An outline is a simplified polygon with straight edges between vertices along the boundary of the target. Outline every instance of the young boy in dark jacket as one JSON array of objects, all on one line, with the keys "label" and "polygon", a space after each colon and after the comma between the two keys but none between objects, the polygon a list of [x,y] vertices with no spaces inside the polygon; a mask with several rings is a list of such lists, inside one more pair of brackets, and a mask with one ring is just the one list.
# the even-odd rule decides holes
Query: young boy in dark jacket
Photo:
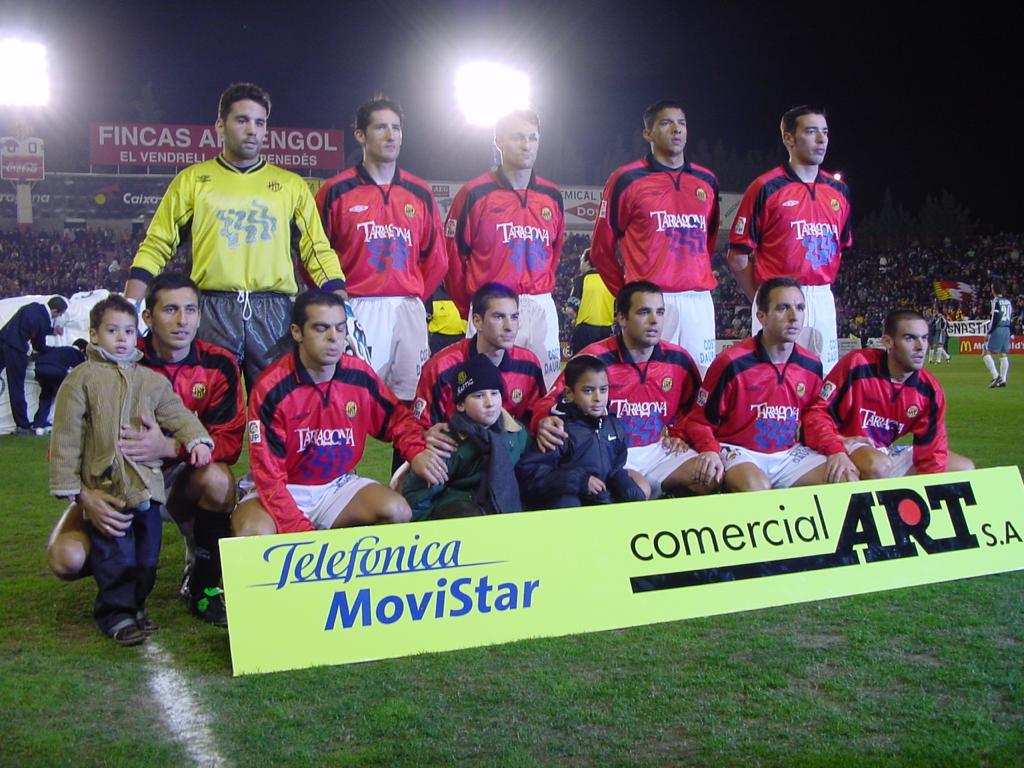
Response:
[{"label": "young boy in dark jacket", "polygon": [[410,472],[403,483],[402,492],[411,508],[413,521],[522,511],[514,467],[526,447],[529,436],[527,430],[502,408],[502,379],[498,369],[486,356],[476,355],[459,366],[455,373],[455,391],[456,411],[449,420],[450,432],[459,444],[447,461],[448,477],[447,483],[428,486],[424,480]]},{"label": "young boy in dark jacket", "polygon": [[627,458],[628,436],[616,417],[607,412],[609,386],[606,365],[593,355],[581,355],[570,360],[564,371],[566,387],[553,412],[562,417],[567,438],[561,447],[544,453],[533,447],[521,460],[515,469],[527,508],[546,509],[644,500],[644,494],[624,467]]}]

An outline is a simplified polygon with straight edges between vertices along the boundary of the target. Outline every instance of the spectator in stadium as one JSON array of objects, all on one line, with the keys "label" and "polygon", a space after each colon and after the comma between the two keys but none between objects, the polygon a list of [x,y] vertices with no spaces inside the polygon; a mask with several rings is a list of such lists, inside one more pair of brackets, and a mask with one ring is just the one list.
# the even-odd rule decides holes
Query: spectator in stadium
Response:
[{"label": "spectator in stadium", "polygon": [[519,295],[522,318],[516,343],[532,351],[542,362],[545,385],[549,386],[559,372],[561,359],[557,310],[552,297],[561,256],[564,236],[564,208],[562,194],[557,186],[535,174],[534,169],[540,142],[539,116],[531,110],[517,110],[499,119],[494,126],[494,142],[501,156],[501,166],[466,183],[457,194],[446,219],[445,228],[449,262],[446,287],[462,313],[468,313],[471,295],[484,284],[494,282],[504,284]]},{"label": "spectator in stadium", "polygon": [[57,391],[71,369],[85,361],[86,339],[76,339],[71,346],[47,348],[39,354],[35,361],[35,377],[40,387],[40,391],[36,413],[31,426],[37,435],[47,434],[50,430],[50,413]]},{"label": "spectator in stadium", "polygon": [[[862,349],[848,353],[827,376],[818,396],[803,414],[804,435],[808,446],[830,457],[849,454],[862,480],[939,472],[975,469],[971,459],[949,451],[945,418],[946,408],[943,390],[937,379],[924,368],[929,332],[925,316],[911,309],[897,309],[888,314],[884,322],[883,349]],[[913,445],[894,445],[905,434],[914,434]]]},{"label": "spectator in stadium", "polygon": [[244,495],[231,519],[234,531],[239,537],[408,521],[412,513],[404,497],[385,486],[354,474],[369,435],[393,443],[415,472],[433,486],[448,479],[444,461],[426,448],[422,428],[368,364],[355,356],[343,354],[343,341],[347,334],[346,314],[340,297],[330,292],[310,290],[296,298],[290,327],[295,349],[274,362],[261,376],[249,398],[249,449],[251,473],[239,483]]},{"label": "spectator in stadium", "polygon": [[190,235],[193,258],[192,277],[202,290],[199,338],[232,351],[241,366],[249,388],[261,370],[285,347],[278,343],[287,335],[291,300],[297,291],[292,250],[294,245],[308,277],[325,289],[343,291],[345,281],[336,255],[330,248],[308,186],[298,175],[269,164],[260,154],[271,106],[268,92],[251,83],[236,83],[224,91],[220,99],[216,128],[224,143],[219,157],[191,166],[177,175],[167,189],[134,260],[124,295],[140,303],[149,282],[168,264],[185,234]]},{"label": "spectator in stadium", "polygon": [[[836,311],[831,285],[837,278],[843,249],[852,245],[849,193],[846,184],[820,169],[829,141],[829,130],[824,110],[809,106],[793,107],[783,115],[781,123],[782,140],[789,153],[789,161],[756,178],[744,194],[731,231],[727,264],[744,292],[752,301],[758,286],[773,277],[786,276],[799,280],[807,303],[807,316],[801,341],[805,347],[820,356],[825,374],[839,361]],[[751,333],[759,329],[756,312]]]},{"label": "spectator in stadium", "polygon": [[[143,356],[139,363],[166,378],[189,410],[195,413],[214,441],[211,463],[201,467],[191,465],[181,447],[144,414],[140,427],[122,427],[118,448],[131,460],[147,464],[161,462],[167,513],[175,522],[186,540],[187,562],[180,592],[193,614],[209,623],[226,627],[226,611],[222,594],[219,540],[230,535],[230,515],[235,505],[235,480],[230,468],[240,457],[245,419],[245,408],[239,369],[233,355],[223,348],[196,339],[200,313],[199,290],[189,278],[180,273],[164,272],[149,283],[143,317],[151,332],[137,344]],[[99,528],[112,527],[121,531],[128,523],[121,500],[101,490],[83,489],[77,502],[66,510],[52,533],[48,547],[49,568],[61,579],[72,580],[85,576],[89,549],[84,520]]]},{"label": "spectator in stadium", "polygon": [[54,333],[52,322],[64,314],[67,309],[67,302],[59,296],[52,296],[46,304],[31,302],[19,308],[0,331],[0,374],[6,370],[11,411],[16,427],[16,435],[34,436],[35,432],[28,417],[28,408],[25,393],[25,378],[29,360],[30,347],[39,353],[45,350],[45,337]]},{"label": "spectator in stadium", "polygon": [[[717,485],[703,482],[697,475],[697,455],[683,440],[682,423],[695,398],[701,379],[699,370],[685,349],[660,339],[666,309],[660,287],[647,281],[634,281],[625,285],[616,298],[617,334],[585,348],[581,353],[595,356],[607,365],[609,385],[609,409],[621,422],[629,438],[626,468],[648,498],[660,496],[662,492],[708,493],[717,489]],[[545,397],[535,405],[531,424],[541,450],[552,450],[562,445],[567,437],[562,418],[551,410],[564,387],[564,372]]]},{"label": "spectator in stadium", "polygon": [[149,414],[158,426],[174,436],[187,453],[189,463],[200,468],[210,463],[213,442],[196,416],[185,407],[165,378],[136,364],[142,356],[136,345],[137,314],[134,305],[120,296],[112,296],[97,303],[90,312],[90,345],[87,349],[87,361],[73,370],[59,390],[50,447],[49,486],[51,495],[80,503],[83,492],[98,491],[117,508],[122,519],[92,520],[84,526],[89,543],[89,565],[98,587],[93,616],[99,628],[121,646],[138,645],[158,628],[145,614],[145,601],[154,586],[161,539],[161,506],[166,500],[164,483],[153,462],[138,462],[120,450],[119,435],[126,420],[137,425]]},{"label": "spectator in stadium", "polygon": [[380,95],[357,108],[354,136],[362,148],[363,161],[326,181],[316,194],[317,206],[330,242],[340,260],[353,313],[366,334],[371,366],[400,400],[412,402],[421,366],[429,355],[427,323],[424,302],[428,302],[446,274],[447,258],[438,208],[427,182],[397,166],[402,143],[404,114],[399,103]]},{"label": "spectator in stadium", "polygon": [[684,426],[685,436],[700,453],[696,460],[698,476],[708,483],[721,481],[727,491],[751,491],[858,479],[852,461],[841,451],[827,458],[797,441],[802,412],[811,405],[822,386],[821,360],[795,342],[802,332],[805,307],[800,284],[791,277],[772,277],[760,285],[755,301],[761,330],[754,336],[720,352],[708,371]]},{"label": "spectator in stadium", "polygon": [[576,356],[569,361],[564,370],[565,391],[551,411],[561,418],[566,437],[559,447],[544,452],[534,449],[527,452],[516,467],[516,474],[527,502],[533,509],[551,509],[643,500],[647,497],[625,468],[628,455],[628,436],[616,416],[608,412],[609,384],[607,365],[595,356],[585,354]]},{"label": "spectator in stadium", "polygon": [[503,406],[515,418],[528,423],[535,403],[544,395],[542,370],[537,356],[527,349],[514,344],[520,322],[519,298],[511,288],[499,283],[488,283],[481,286],[472,296],[472,321],[476,334],[444,349],[430,358],[424,366],[418,383],[413,410],[416,417],[427,432],[427,442],[434,451],[446,458],[458,447],[449,434],[448,420],[455,412],[456,375],[459,367],[473,357],[483,356],[496,368],[503,382]]},{"label": "spectator in stadium", "polygon": [[575,326],[572,335],[571,350],[573,355],[578,354],[584,347],[611,336],[614,319],[614,299],[597,270],[593,268],[589,260],[590,248],[583,250],[579,264],[579,274],[574,283],[572,291],[567,303],[574,311]]},{"label": "spectator in stadium", "polygon": [[613,295],[627,282],[638,280],[656,281],[665,292],[666,317],[663,338],[686,349],[704,373],[715,356],[715,310],[710,292],[717,285],[711,264],[719,222],[719,183],[713,172],[686,159],[687,121],[682,105],[664,98],[647,107],[643,114],[644,138],[651,146],[647,157],[615,169],[606,183],[592,238],[591,260]]},{"label": "spectator in stadium", "polygon": [[471,357],[454,369],[454,396],[456,412],[449,417],[448,424],[457,447],[446,459],[447,481],[431,484],[418,475],[408,472],[402,485],[402,493],[412,509],[412,519],[417,520],[517,512],[522,508],[514,467],[528,445],[529,435],[524,426],[502,407],[504,384],[499,370],[482,354]]}]

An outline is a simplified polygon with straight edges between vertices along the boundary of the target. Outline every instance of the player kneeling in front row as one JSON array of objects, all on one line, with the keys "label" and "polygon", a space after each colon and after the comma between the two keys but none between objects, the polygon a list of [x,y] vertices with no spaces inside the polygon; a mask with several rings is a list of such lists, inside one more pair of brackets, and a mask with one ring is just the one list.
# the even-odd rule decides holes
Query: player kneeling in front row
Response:
[{"label": "player kneeling in front row", "polygon": [[551,411],[561,417],[566,437],[561,446],[549,451],[530,450],[515,468],[521,487],[531,508],[550,509],[643,500],[647,497],[625,468],[628,454],[628,436],[618,419],[608,412],[609,386],[607,367],[601,360],[591,355],[580,355],[570,360],[564,371],[565,393]]},{"label": "player kneeling in front row", "polygon": [[[889,313],[885,320],[882,339],[885,349],[856,350],[846,355],[828,375],[816,400],[804,415],[805,439],[810,446],[827,455],[849,454],[862,479],[975,469],[970,459],[948,451],[943,390],[936,378],[925,369],[929,330],[926,318],[915,310],[900,309]],[[892,445],[905,434],[914,434],[913,445]]]},{"label": "player kneeling in front row", "polygon": [[245,495],[231,517],[236,536],[258,535],[409,521],[411,512],[403,497],[381,484],[354,474],[369,435],[393,443],[415,472],[431,484],[444,482],[448,474],[444,462],[426,447],[422,428],[368,364],[342,352],[347,333],[346,316],[341,299],[335,294],[314,290],[300,295],[293,306],[291,332],[296,347],[264,370],[250,396],[248,427],[251,475],[238,484]]},{"label": "player kneeling in front row", "polygon": [[710,366],[693,408],[684,425],[687,438],[700,453],[698,459],[705,482],[722,480],[727,491],[746,491],[859,479],[852,463],[843,452],[827,458],[796,441],[802,413],[810,405],[822,387],[822,362],[812,353],[795,343],[804,326],[805,303],[799,282],[789,277],[776,277],[763,282],[756,295],[757,318],[763,328],[758,334],[723,351]]},{"label": "player kneeling in front row", "polygon": [[447,459],[447,482],[431,484],[411,472],[405,478],[402,491],[411,508],[414,520],[519,512],[522,507],[514,469],[529,440],[528,431],[503,408],[503,384],[501,372],[481,353],[459,365],[454,372],[456,409],[447,422],[457,447]]},{"label": "player kneeling in front row", "polygon": [[138,319],[134,305],[117,295],[96,303],[90,313],[90,342],[86,362],[74,369],[58,391],[50,449],[49,486],[51,495],[76,500],[86,489],[97,490],[122,503],[129,523],[124,528],[108,522],[85,525],[90,547],[89,564],[98,586],[93,615],[99,628],[121,646],[137,645],[158,628],[144,613],[145,601],[154,586],[162,533],[161,504],[167,500],[159,462],[138,462],[123,453],[118,444],[121,427],[126,418],[137,427],[145,416],[172,434],[190,454],[190,463],[198,467],[210,463],[212,441],[196,416],[186,409],[165,378],[136,364],[142,356],[135,346]]}]

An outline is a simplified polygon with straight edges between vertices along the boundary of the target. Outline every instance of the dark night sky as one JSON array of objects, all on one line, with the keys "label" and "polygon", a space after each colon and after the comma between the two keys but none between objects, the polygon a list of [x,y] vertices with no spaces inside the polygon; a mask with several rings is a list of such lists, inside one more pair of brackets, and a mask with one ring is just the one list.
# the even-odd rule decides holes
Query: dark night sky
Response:
[{"label": "dark night sky", "polygon": [[[832,141],[825,167],[845,171],[861,214],[876,207],[886,186],[912,209],[927,192],[947,188],[991,229],[1020,229],[1016,181],[1024,171],[1017,120],[1008,113],[1021,98],[1018,40],[1024,17],[1021,7],[975,4],[944,15],[936,4],[604,2],[539,2],[247,3],[55,3],[38,0],[3,7],[3,30],[33,37],[50,45],[53,105],[33,115],[32,124],[47,139],[48,169],[80,169],[85,161],[90,120],[136,120],[131,104],[151,81],[165,123],[212,123],[218,93],[228,82],[245,79],[262,83],[274,97],[274,124],[308,127],[345,127],[359,102],[380,89],[402,102],[407,115],[402,164],[424,177],[461,179],[478,173],[490,158],[487,132],[464,126],[452,99],[453,71],[465,59],[486,57],[516,66],[530,73],[544,133],[538,171],[566,184],[587,180],[558,177],[556,160],[576,153],[588,167],[596,167],[619,142],[618,163],[630,160],[643,106],[666,95],[686,104],[691,147],[720,140],[727,148],[781,152],[777,119],[786,108],[798,103],[821,103],[829,109]],[[0,126],[9,127],[10,114],[0,111]]]}]

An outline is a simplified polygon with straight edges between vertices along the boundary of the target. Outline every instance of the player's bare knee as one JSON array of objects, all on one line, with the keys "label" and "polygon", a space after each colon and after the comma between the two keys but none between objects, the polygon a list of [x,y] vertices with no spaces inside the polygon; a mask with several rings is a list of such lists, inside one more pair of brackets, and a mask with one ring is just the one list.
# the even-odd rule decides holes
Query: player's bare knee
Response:
[{"label": "player's bare knee", "polygon": [[375,509],[377,517],[376,523],[383,524],[405,523],[411,521],[411,510],[404,497],[389,490],[387,495],[381,494],[381,498]]},{"label": "player's bare knee", "polygon": [[863,467],[859,467],[861,479],[879,479],[888,478],[892,476],[895,470],[895,465],[891,458],[879,454],[868,459],[863,462]]},{"label": "player's bare knee", "polygon": [[236,492],[236,483],[233,475],[228,467],[220,463],[214,463],[207,466],[193,470],[190,479],[192,487],[192,497],[197,499],[198,506],[207,511],[229,514],[235,506]]},{"label": "player's bare knee", "polygon": [[277,533],[276,527],[270,515],[255,501],[250,501],[242,504],[237,507],[231,517],[231,524],[233,535],[240,537],[273,535]]},{"label": "player's bare knee", "polygon": [[633,470],[628,470],[628,473],[643,493],[646,499],[650,499],[652,491],[651,485],[644,476]]}]

